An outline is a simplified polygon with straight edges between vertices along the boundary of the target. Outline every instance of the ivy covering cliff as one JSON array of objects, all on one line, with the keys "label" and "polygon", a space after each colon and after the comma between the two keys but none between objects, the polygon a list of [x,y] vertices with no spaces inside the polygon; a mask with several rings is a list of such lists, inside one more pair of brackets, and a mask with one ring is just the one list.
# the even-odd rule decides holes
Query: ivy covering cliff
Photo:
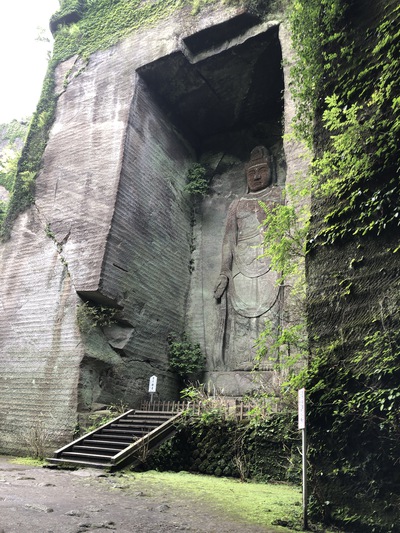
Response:
[{"label": "ivy covering cliff", "polygon": [[8,200],[7,198],[12,191],[14,184],[15,177],[17,169],[17,165],[28,129],[29,119],[21,121],[14,120],[9,123],[4,124],[0,124],[0,186],[3,187],[4,194],[0,194],[0,224],[7,209]]},{"label": "ivy covering cliff", "polygon": [[400,483],[398,460],[400,453],[400,393],[398,387],[400,376],[400,276],[399,243],[400,229],[398,141],[400,129],[398,83],[400,76],[399,6],[397,1],[337,0],[294,0],[292,16],[292,31],[299,62],[295,69],[296,81],[294,88],[299,106],[296,129],[313,149],[313,197],[309,239],[307,248],[308,316],[311,356],[308,378],[311,478],[312,487],[311,506],[313,515],[339,524],[354,531],[399,531]]}]

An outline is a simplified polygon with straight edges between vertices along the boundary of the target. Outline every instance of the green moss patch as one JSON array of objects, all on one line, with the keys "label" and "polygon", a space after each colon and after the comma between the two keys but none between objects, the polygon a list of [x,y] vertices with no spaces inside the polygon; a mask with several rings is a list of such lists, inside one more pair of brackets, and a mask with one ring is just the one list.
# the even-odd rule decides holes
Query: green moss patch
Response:
[{"label": "green moss patch", "polygon": [[277,527],[275,531],[291,531],[290,527],[300,523],[301,501],[301,490],[297,487],[284,484],[270,484],[240,483],[239,481],[225,478],[216,478],[204,475],[196,475],[184,472],[174,473],[148,471],[150,472],[130,474],[141,488],[145,490],[155,484],[160,484],[165,488],[177,495],[186,494],[197,501],[199,505],[203,502],[238,521],[248,522],[266,526],[270,526],[281,520],[285,520],[290,529]]}]

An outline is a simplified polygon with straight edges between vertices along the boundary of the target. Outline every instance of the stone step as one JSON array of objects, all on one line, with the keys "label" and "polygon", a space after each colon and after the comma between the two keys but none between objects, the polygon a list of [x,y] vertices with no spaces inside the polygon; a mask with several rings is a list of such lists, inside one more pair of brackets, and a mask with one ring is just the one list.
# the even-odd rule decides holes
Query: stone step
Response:
[{"label": "stone step", "polygon": [[106,428],[100,432],[98,434],[102,436],[109,435],[120,436],[143,436],[143,435],[148,433],[147,431],[139,430],[140,429],[118,428],[113,428],[109,427],[111,428]]},{"label": "stone step", "polygon": [[91,445],[96,446],[94,447],[101,446],[112,447],[116,449],[123,449],[128,446],[135,441],[127,441],[125,442],[108,440],[106,439],[85,439],[82,444],[85,445]]},{"label": "stone step", "polygon": [[63,465],[63,464],[75,466],[83,466],[102,469],[107,469],[110,465],[108,464],[100,463],[89,461],[72,459],[52,458],[46,458],[46,461],[50,463],[51,464]]},{"label": "stone step", "polygon": [[[171,433],[174,429],[172,422],[164,427],[165,422],[172,418],[179,417],[178,413],[142,412],[137,418],[129,411],[126,415],[119,417],[109,424],[73,442],[57,451],[55,457],[48,461],[53,464],[69,464],[79,466],[90,466],[115,470],[132,457],[136,450],[133,444],[150,433],[149,437],[152,448],[156,447],[166,438],[165,431]],[[156,430],[161,426],[160,432]]]},{"label": "stone step", "polygon": [[123,444],[129,445],[137,440],[137,438],[130,435],[119,435],[121,434],[116,435],[113,433],[108,434],[103,432],[99,433],[101,432],[95,434],[96,440],[98,439],[113,442],[119,442]]},{"label": "stone step", "polygon": [[99,454],[90,453],[88,454],[80,452],[68,451],[62,453],[60,458],[64,458],[67,459],[71,458],[82,459],[89,461],[97,461],[102,462],[111,460],[109,455]]},{"label": "stone step", "polygon": [[159,425],[159,424],[164,422],[164,421],[168,420],[168,418],[164,419],[156,418],[149,419],[143,418],[144,419],[138,418],[130,418],[128,419],[122,419],[117,421],[116,423],[121,424],[133,424],[154,425]]},{"label": "stone step", "polygon": [[166,419],[166,420],[172,416],[176,415],[176,413],[172,413],[165,411],[149,411],[151,412],[143,411],[137,411],[133,414],[127,415],[126,417],[127,419],[132,418],[143,418],[146,420],[150,420],[154,418],[159,418]]},{"label": "stone step", "polygon": [[92,446],[83,444],[81,445],[74,445],[72,451],[77,451],[82,453],[93,454],[97,454],[99,451],[103,454],[108,455],[111,457],[115,455],[121,451],[121,450],[113,448],[109,448],[97,446]]},{"label": "stone step", "polygon": [[155,423],[149,422],[127,422],[125,423],[121,422],[121,423],[111,425],[104,429],[113,428],[125,429],[136,430],[151,430],[161,425],[163,423],[161,422],[153,422]]}]

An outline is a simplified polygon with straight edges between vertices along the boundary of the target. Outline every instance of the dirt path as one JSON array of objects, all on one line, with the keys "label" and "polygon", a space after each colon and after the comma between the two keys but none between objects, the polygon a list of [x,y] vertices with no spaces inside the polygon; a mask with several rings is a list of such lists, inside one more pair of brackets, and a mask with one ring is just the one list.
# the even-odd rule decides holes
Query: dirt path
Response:
[{"label": "dirt path", "polygon": [[204,504],[199,505],[194,498],[187,494],[178,495],[162,484],[148,483],[144,486],[142,481],[128,481],[127,476],[105,474],[98,470],[86,469],[71,471],[17,465],[12,463],[5,457],[0,457],[0,533],[79,533],[113,531],[120,533],[158,533],[182,531],[197,533],[276,533],[277,530],[240,522]]}]

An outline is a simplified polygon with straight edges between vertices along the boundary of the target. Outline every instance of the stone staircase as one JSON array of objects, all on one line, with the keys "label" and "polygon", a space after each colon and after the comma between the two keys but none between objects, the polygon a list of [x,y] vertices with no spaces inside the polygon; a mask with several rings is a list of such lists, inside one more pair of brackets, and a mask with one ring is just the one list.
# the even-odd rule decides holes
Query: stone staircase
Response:
[{"label": "stone staircase", "polygon": [[45,459],[53,465],[80,466],[105,469],[112,471],[128,465],[136,465],[143,461],[148,454],[163,442],[175,433],[175,423],[182,416],[182,412],[136,410],[132,409],[104,425],[65,446],[54,453],[54,457]]}]

